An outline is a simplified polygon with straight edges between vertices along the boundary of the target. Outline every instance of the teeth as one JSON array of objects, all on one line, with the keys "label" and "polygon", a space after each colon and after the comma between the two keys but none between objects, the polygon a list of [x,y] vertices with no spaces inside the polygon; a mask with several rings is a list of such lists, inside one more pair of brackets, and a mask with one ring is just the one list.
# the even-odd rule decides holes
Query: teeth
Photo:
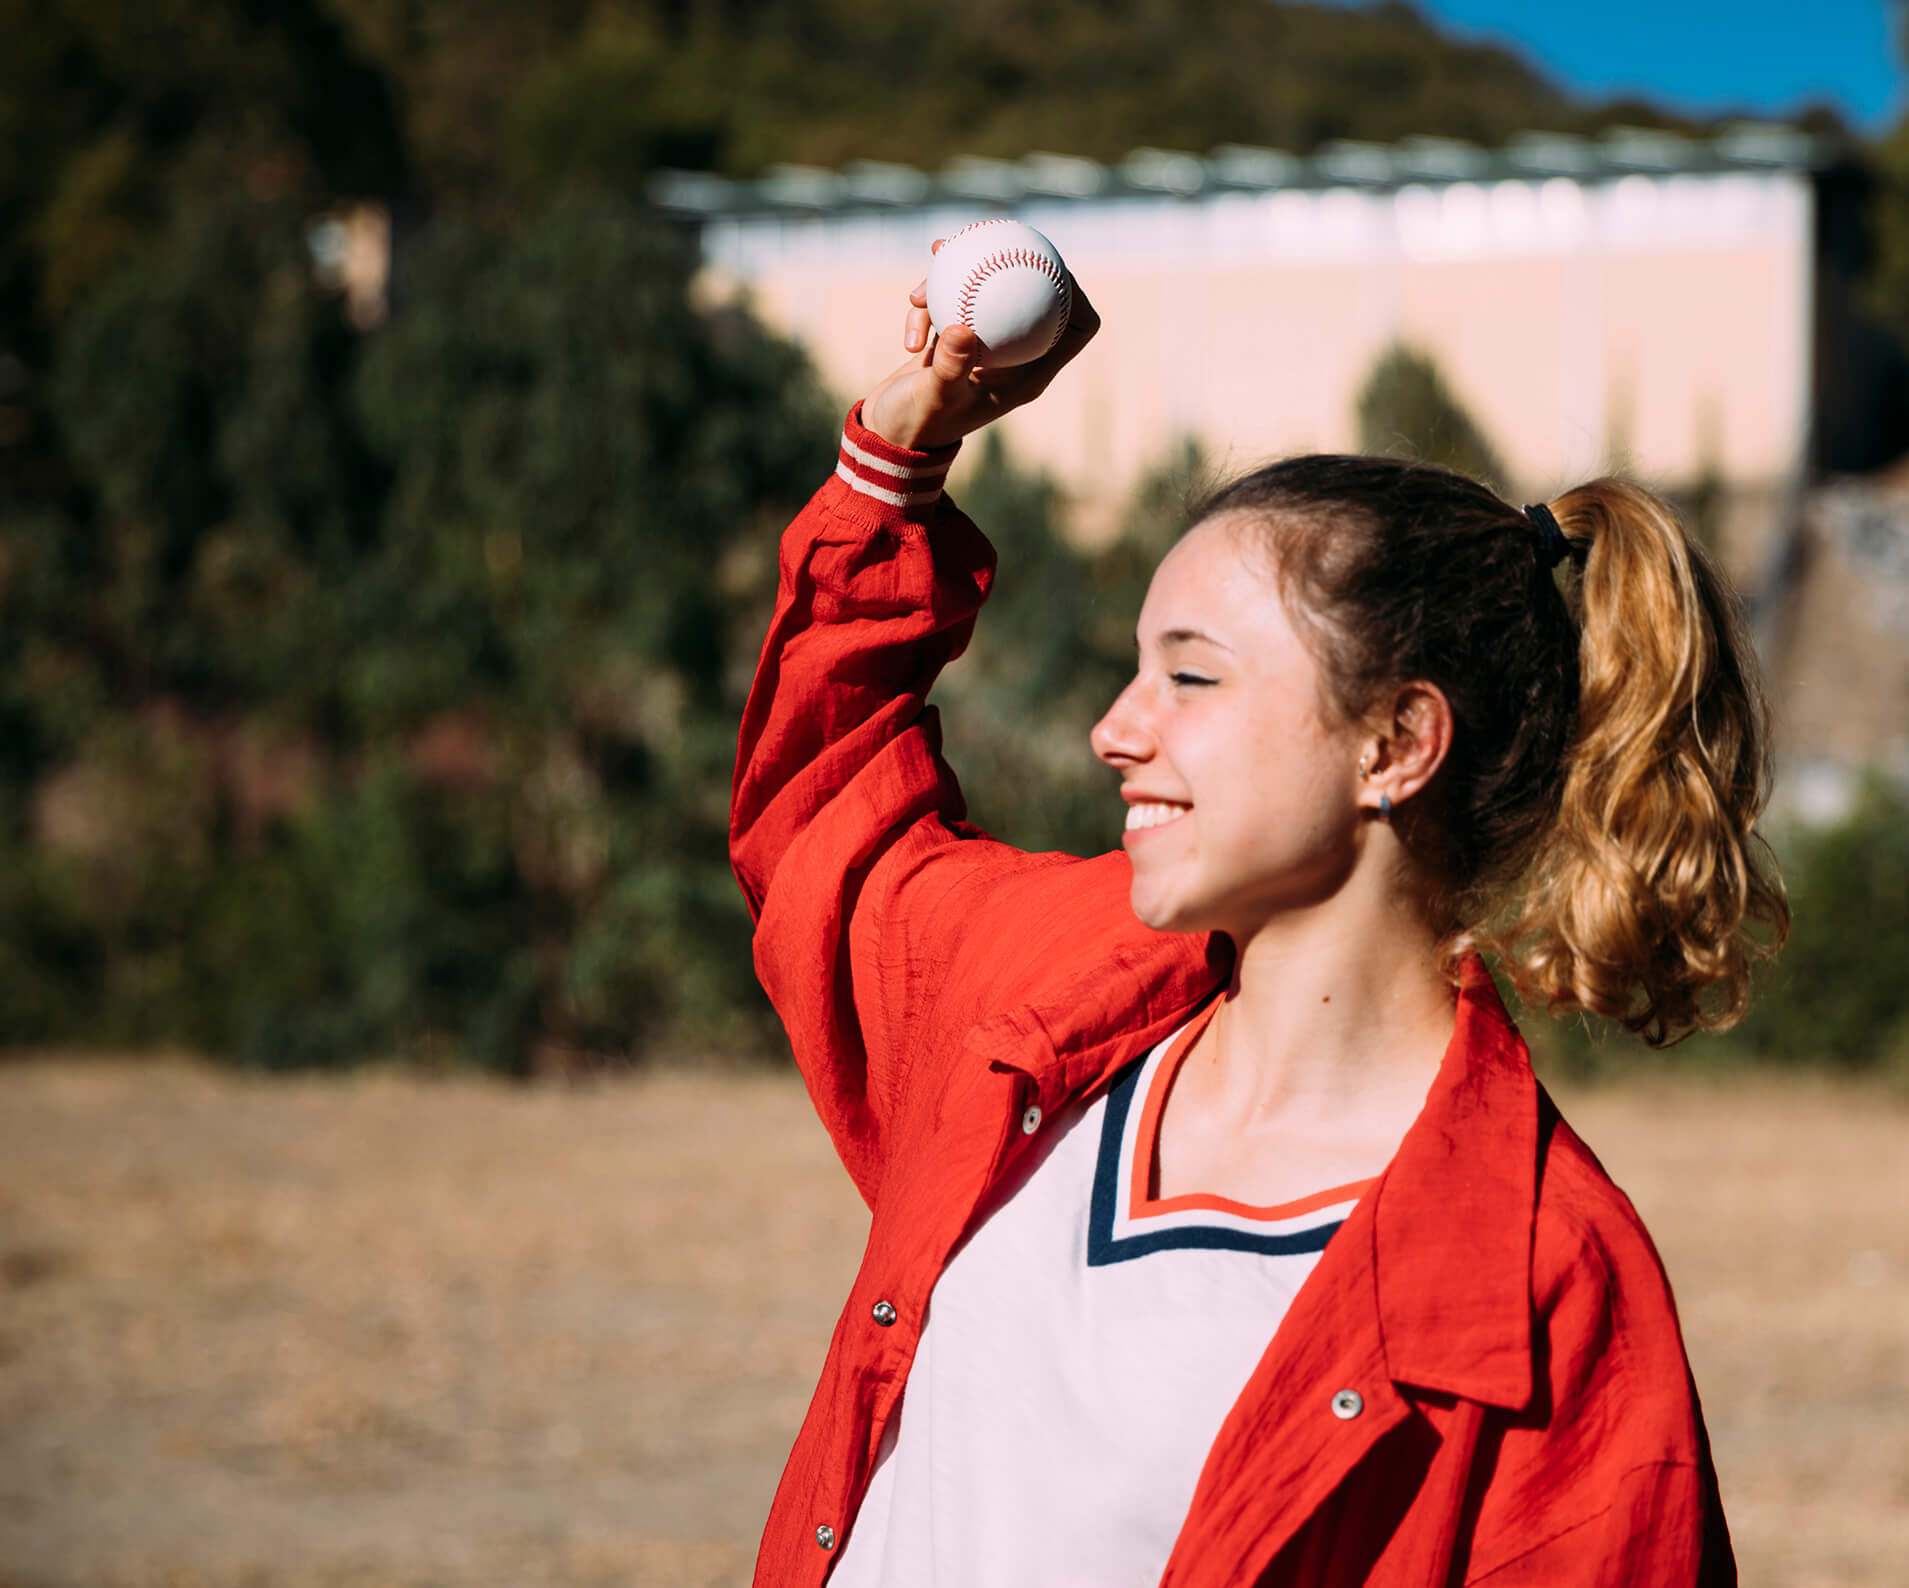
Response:
[{"label": "teeth", "polygon": [[1141,830],[1165,825],[1184,815],[1189,807],[1181,805],[1155,802],[1132,804],[1128,810],[1125,823],[1126,831]]}]

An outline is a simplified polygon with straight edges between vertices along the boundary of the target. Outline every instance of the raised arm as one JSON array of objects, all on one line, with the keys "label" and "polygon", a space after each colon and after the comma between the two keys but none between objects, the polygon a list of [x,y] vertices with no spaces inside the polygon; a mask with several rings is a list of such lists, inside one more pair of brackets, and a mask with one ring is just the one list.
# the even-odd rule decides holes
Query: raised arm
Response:
[{"label": "raised arm", "polygon": [[[1083,299],[1060,346],[1036,364],[994,373],[976,368],[977,343],[959,326],[930,346],[918,288],[907,329],[913,356],[847,417],[836,472],[783,535],[777,605],[742,722],[731,821],[732,862],[756,923],[756,967],[783,1021],[819,1112],[865,1197],[878,1182],[887,1128],[932,1028],[945,1033],[975,1013],[955,1006],[999,978],[956,969],[990,912],[1012,920],[1033,953],[1045,932],[1066,930],[1061,871],[1107,875],[1108,906],[1126,920],[1124,856],[1102,864],[1022,854],[965,826],[961,792],[940,753],[938,720],[925,698],[939,670],[964,648],[994,572],[994,552],[980,532],[941,494],[960,437],[1039,392],[1098,325]],[[1055,887],[1015,887],[1035,872]],[[941,1001],[950,982],[963,990],[950,1004]]]}]

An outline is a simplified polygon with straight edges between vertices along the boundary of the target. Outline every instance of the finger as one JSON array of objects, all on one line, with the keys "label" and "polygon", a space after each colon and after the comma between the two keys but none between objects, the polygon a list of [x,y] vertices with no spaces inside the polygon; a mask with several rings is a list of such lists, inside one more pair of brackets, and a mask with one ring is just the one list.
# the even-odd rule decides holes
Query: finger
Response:
[{"label": "finger", "polygon": [[966,379],[975,365],[980,349],[979,339],[968,326],[957,323],[941,334],[935,344],[932,362],[933,372],[938,380],[952,382]]},{"label": "finger", "polygon": [[1097,333],[1102,323],[1099,314],[1075,280],[1073,285],[1067,326],[1060,341],[1064,345],[1071,342],[1075,352]]},{"label": "finger", "polygon": [[926,307],[926,282],[925,278],[920,282],[909,292],[909,301],[917,307]]},{"label": "finger", "polygon": [[936,238],[931,245],[931,254],[938,253],[948,240],[944,238]]},{"label": "finger", "polygon": [[909,352],[918,352],[925,348],[931,331],[930,315],[923,305],[910,308],[905,319],[903,345]]}]

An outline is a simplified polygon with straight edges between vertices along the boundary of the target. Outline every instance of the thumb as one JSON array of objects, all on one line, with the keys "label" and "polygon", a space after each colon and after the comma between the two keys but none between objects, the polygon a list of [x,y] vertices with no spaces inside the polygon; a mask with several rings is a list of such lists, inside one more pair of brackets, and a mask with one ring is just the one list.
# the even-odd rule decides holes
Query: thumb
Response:
[{"label": "thumb", "polygon": [[949,382],[964,380],[975,366],[981,345],[977,336],[967,325],[956,323],[941,334],[935,345],[932,361],[933,373],[938,380]]}]

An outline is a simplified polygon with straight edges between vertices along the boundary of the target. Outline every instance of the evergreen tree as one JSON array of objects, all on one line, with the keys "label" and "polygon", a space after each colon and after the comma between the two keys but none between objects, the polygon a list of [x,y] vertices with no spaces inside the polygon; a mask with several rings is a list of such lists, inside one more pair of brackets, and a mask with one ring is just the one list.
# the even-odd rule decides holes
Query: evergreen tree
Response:
[{"label": "evergreen tree", "polygon": [[1403,344],[1395,344],[1380,356],[1356,400],[1361,451],[1436,464],[1497,488],[1503,488],[1504,472],[1496,451],[1454,393],[1431,357]]}]

